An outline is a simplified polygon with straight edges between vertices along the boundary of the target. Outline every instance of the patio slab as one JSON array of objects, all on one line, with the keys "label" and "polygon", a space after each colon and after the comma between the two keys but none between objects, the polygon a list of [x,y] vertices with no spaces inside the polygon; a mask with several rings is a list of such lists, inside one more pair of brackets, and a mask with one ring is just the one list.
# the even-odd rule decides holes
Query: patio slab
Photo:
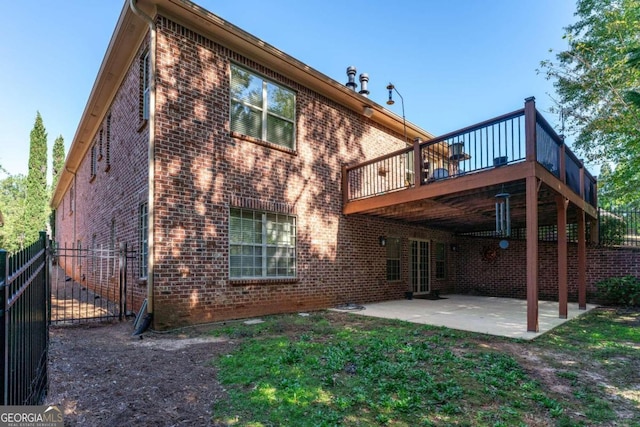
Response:
[{"label": "patio slab", "polygon": [[375,317],[397,319],[415,323],[444,326],[449,328],[506,337],[530,340],[541,335],[563,323],[584,313],[597,306],[588,304],[586,310],[579,310],[577,303],[568,303],[568,319],[558,318],[559,308],[558,302],[548,301],[539,301],[539,332],[527,332],[527,300],[505,298],[459,295],[451,294],[437,300],[418,299],[406,300],[398,300],[367,304],[363,305],[364,309],[348,311],[356,314]]}]

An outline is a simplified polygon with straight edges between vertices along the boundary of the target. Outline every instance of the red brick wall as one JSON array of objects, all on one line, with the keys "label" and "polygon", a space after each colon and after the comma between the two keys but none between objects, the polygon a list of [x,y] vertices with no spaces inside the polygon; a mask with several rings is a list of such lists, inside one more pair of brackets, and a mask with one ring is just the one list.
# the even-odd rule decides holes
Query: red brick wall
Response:
[{"label": "red brick wall", "polygon": [[[207,39],[161,18],[158,27],[158,55],[155,198],[155,328],[166,328],[193,323],[329,307],[345,303],[363,303],[404,297],[408,279],[409,238],[447,243],[447,278],[432,281],[432,289],[447,292],[466,292],[477,289],[486,294],[524,298],[526,287],[524,243],[515,241],[492,262],[482,259],[483,247],[497,244],[493,239],[458,239],[456,251],[450,251],[451,234],[358,215],[346,217],[342,214],[341,167],[403,147],[401,136],[342,106]],[[148,129],[140,119],[140,68],[138,60],[146,46],[141,47],[110,107],[111,119],[110,167],[107,171],[105,157],[99,161],[96,177],[91,179],[89,154],[78,171],[75,183],[75,210],[71,213],[68,191],[57,212],[57,244],[70,246],[80,241],[83,246],[108,244],[112,220],[116,222],[116,240],[138,250],[138,208],[147,198],[147,151]],[[228,276],[228,208],[238,203],[263,205],[282,204],[297,217],[298,278],[294,281],[231,282]],[[236,62],[296,91],[297,138],[295,154],[254,142],[229,135],[229,63]],[[609,275],[638,274],[638,252],[588,249],[588,289],[593,292],[594,282]],[[540,298],[555,298],[555,245],[544,243],[540,247]],[[379,245],[378,236],[402,238],[401,281],[386,281],[386,249]],[[571,298],[576,296],[575,246],[569,245],[569,277]],[[138,302],[145,296],[146,288],[139,284],[132,287]],[[129,284],[134,284],[138,274],[134,266]],[[432,255],[432,278],[436,269]],[[106,130],[106,116],[101,128]]]},{"label": "red brick wall", "polygon": [[[155,183],[156,219],[155,321],[158,328],[183,324],[328,307],[349,302],[360,303],[402,297],[407,287],[407,249],[409,236],[450,241],[449,234],[419,229],[366,217],[342,215],[341,166],[402,148],[401,140],[359,114],[347,109],[291,80],[168,21],[160,20],[158,33],[157,158]],[[228,270],[228,209],[238,201],[260,204],[283,203],[297,216],[298,281],[292,282],[265,281],[252,283],[230,281]],[[297,144],[295,153],[278,150],[249,140],[231,137],[229,130],[229,68],[232,61],[294,90],[297,96],[296,107]],[[403,237],[403,279],[398,282],[386,283],[386,250],[377,243],[380,235]],[[444,289],[450,283],[445,280],[433,285]]]},{"label": "red brick wall", "polygon": [[[111,105],[91,143],[99,147],[100,131],[102,129],[102,157],[97,160],[95,178],[91,174],[91,150],[89,150],[77,172],[71,188],[66,192],[61,203],[56,210],[56,244],[61,247],[76,248],[79,243],[84,250],[93,247],[110,247],[112,220],[115,224],[115,242],[117,247],[123,241],[133,251],[138,251],[138,211],[140,203],[146,201],[148,196],[147,178],[148,174],[147,151],[148,129],[141,120],[138,112],[139,96],[140,68],[138,58],[146,48],[146,43],[139,51]],[[61,258],[60,262],[66,273],[85,286],[93,287],[92,274],[88,270],[88,263],[84,263],[84,273],[80,267],[80,261],[71,262],[71,258]],[[127,309],[138,309],[142,300],[146,297],[146,288],[138,283],[137,260],[130,260],[128,283],[128,292],[134,294],[134,306]],[[116,277],[110,277],[109,282],[113,287],[117,282]],[[106,121],[110,113],[111,118],[109,127]],[[107,132],[110,138],[107,144]]]},{"label": "red brick wall", "polygon": [[[497,248],[498,241],[494,239],[470,238],[458,238],[457,277],[455,291],[459,293],[477,293],[483,295],[526,299],[526,243],[522,241],[511,241],[507,250],[496,249],[497,256],[493,261],[483,255],[487,248],[493,249]],[[640,277],[640,250],[629,248],[608,248],[593,246],[587,246],[587,261],[586,280],[588,301],[592,302],[596,301],[596,282],[607,278],[629,275]],[[552,242],[539,242],[538,259],[538,275],[539,297],[543,300],[557,300],[557,245]],[[578,292],[577,245],[573,243],[568,243],[568,292],[570,301],[577,301]]]}]

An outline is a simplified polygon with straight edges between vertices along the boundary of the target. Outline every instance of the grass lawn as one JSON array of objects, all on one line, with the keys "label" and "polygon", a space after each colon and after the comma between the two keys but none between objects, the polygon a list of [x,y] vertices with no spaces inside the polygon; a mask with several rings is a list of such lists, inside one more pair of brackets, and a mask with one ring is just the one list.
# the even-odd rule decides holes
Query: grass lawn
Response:
[{"label": "grass lawn", "polygon": [[234,351],[210,361],[218,369],[218,378],[228,392],[226,398],[213,406],[213,422],[219,426],[446,426],[548,426],[611,425],[640,426],[640,311],[596,309],[532,341],[521,341],[416,324],[326,311],[301,316],[296,314],[265,317],[263,323],[248,325],[241,322],[212,326],[208,333],[228,338],[235,343]]}]

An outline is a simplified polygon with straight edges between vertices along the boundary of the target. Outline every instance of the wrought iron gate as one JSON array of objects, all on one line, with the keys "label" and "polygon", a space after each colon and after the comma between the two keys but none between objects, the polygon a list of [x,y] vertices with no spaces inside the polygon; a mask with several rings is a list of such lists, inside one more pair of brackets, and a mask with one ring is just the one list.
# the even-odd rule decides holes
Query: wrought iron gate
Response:
[{"label": "wrought iron gate", "polygon": [[126,244],[120,244],[119,248],[109,247],[105,245],[89,248],[70,246],[55,247],[52,252],[51,289],[51,324],[77,323],[118,319],[122,320],[133,308],[133,293],[127,290],[128,266],[136,261],[136,253],[128,249]]}]

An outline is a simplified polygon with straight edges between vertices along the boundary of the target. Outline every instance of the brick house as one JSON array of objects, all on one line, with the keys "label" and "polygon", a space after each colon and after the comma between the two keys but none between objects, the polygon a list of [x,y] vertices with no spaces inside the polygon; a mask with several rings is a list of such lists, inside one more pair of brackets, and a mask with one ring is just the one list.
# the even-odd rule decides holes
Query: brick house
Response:
[{"label": "brick house", "polygon": [[[51,204],[56,213],[56,243],[61,246],[90,247],[126,242],[138,255],[131,288],[137,308],[146,297],[155,328],[162,329],[180,325],[402,298],[408,289],[418,294],[455,291],[460,267],[468,264],[457,249],[465,222],[480,228],[486,224],[444,213],[444,217],[415,217],[416,210],[422,212],[430,198],[451,192],[442,173],[464,184],[473,174],[463,175],[462,164],[472,171],[471,156],[460,152],[443,157],[441,146],[456,147],[450,138],[439,139],[370,100],[366,95],[366,77],[361,77],[362,94],[352,85],[337,82],[187,0],[139,0],[135,10],[126,1],[77,130]],[[569,219],[582,212],[593,215],[587,195],[576,196],[564,177],[536,169],[534,173],[543,185],[553,187],[579,208],[569,208]],[[502,168],[478,162],[478,176],[512,170],[521,181],[531,175],[517,175],[525,162],[508,152]],[[530,277],[517,282],[530,299]],[[518,203],[513,203],[514,227],[518,224]],[[354,191],[365,192],[373,185],[375,192],[353,197]],[[538,253],[527,244],[519,254]],[[478,218],[495,222],[493,215],[477,214]],[[509,187],[518,200],[519,184]],[[78,272],[66,267],[67,273],[77,278]],[[544,224],[546,211],[540,209],[540,221]],[[354,174],[367,168],[373,175]],[[407,196],[422,191],[420,199]],[[394,215],[394,206],[404,213]]]}]

